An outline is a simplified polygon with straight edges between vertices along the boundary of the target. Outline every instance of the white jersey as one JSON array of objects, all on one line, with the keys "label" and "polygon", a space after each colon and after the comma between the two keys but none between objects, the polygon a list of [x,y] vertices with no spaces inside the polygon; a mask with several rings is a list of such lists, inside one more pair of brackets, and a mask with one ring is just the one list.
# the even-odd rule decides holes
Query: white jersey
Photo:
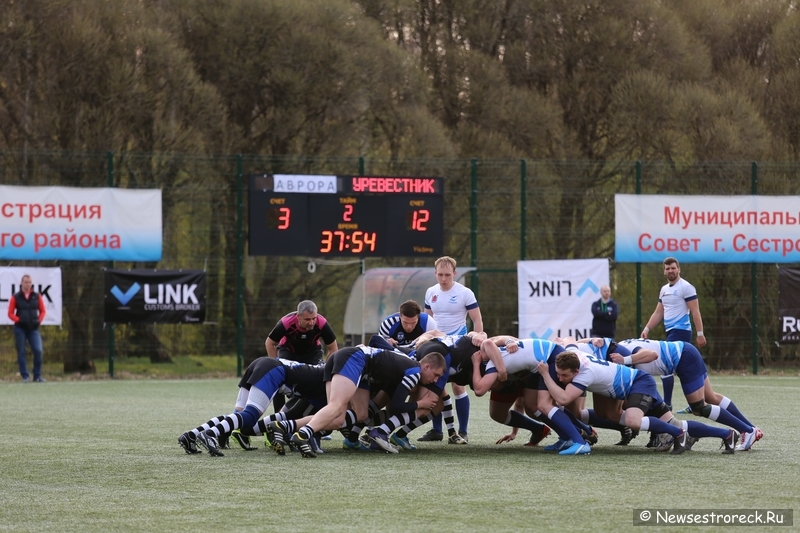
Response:
[{"label": "white jersey", "polygon": [[659,295],[659,300],[662,304],[664,311],[663,317],[665,330],[668,331],[674,329],[681,330],[692,331],[690,320],[690,311],[686,302],[697,299],[697,293],[695,287],[681,277],[674,285],[665,284],[662,288]]},{"label": "white jersey", "polygon": [[[505,364],[507,373],[510,375],[520,372],[527,372],[538,373],[537,367],[540,362],[547,363],[549,357],[557,344],[553,342],[540,339],[519,339],[516,343],[518,347],[517,351],[510,354],[505,346],[499,348]],[[486,367],[486,374],[496,372],[495,364],[490,360]]]},{"label": "white jersey", "polygon": [[618,342],[618,345],[628,348],[633,353],[639,349],[646,349],[655,351],[658,356],[655,360],[647,363],[643,363],[632,365],[637,369],[642,370],[654,376],[666,376],[674,374],[679,363],[684,346],[684,342],[680,341],[669,342],[665,341],[657,341],[646,339],[630,339]]},{"label": "white jersey", "polygon": [[629,395],[636,376],[639,371],[625,366],[598,359],[596,356],[577,353],[581,364],[578,373],[572,380],[572,384],[584,390],[616,399],[625,399]]},{"label": "white jersey", "polygon": [[431,287],[426,291],[425,300],[425,309],[431,310],[440,330],[448,334],[467,334],[466,319],[467,311],[478,308],[478,304],[475,295],[470,289],[456,281],[449,291],[443,291],[438,284]]}]

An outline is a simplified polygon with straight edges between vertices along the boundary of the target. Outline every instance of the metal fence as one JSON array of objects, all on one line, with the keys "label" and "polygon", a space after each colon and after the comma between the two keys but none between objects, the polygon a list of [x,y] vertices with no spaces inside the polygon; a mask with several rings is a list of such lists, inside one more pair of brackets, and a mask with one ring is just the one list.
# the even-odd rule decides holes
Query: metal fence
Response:
[{"label": "metal fence", "polygon": [[[618,337],[636,337],[655,307],[660,287],[665,283],[662,264],[614,263],[614,195],[618,193],[720,195],[798,195],[798,164],[737,162],[685,165],[664,162],[384,159],[345,157],[265,156],[47,152],[0,152],[0,183],[9,185],[148,188],[163,190],[164,252],[161,262],[142,264],[116,262],[115,268],[206,269],[208,282],[207,323],[201,326],[181,325],[118,326],[110,330],[103,322],[103,270],[109,263],[66,261],[16,262],[15,266],[62,266],[64,291],[64,326],[44,329],[46,360],[65,362],[65,371],[91,371],[91,360],[107,357],[112,346],[116,357],[151,356],[155,350],[167,355],[196,355],[241,354],[244,363],[264,353],[264,339],[276,322],[302,299],[313,299],[341,337],[347,296],[361,269],[391,266],[433,267],[433,258],[371,258],[363,262],[300,257],[248,257],[246,241],[246,175],[257,173],[422,176],[437,176],[445,178],[445,253],[456,258],[460,265],[478,268],[467,280],[478,297],[488,334],[517,334],[516,264],[517,260],[611,258],[612,295],[619,305]],[[777,265],[773,264],[683,264],[682,275],[697,287],[708,345],[702,352],[711,369],[796,366],[800,358],[796,346],[778,346]],[[14,373],[16,360],[11,328],[0,328],[0,373]],[[317,269],[307,268],[312,259]]]}]

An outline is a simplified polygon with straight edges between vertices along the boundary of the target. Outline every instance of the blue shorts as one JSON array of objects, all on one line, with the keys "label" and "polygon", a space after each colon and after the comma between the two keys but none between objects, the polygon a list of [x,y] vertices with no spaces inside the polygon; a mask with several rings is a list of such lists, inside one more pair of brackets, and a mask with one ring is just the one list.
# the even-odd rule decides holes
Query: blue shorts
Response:
[{"label": "blue shorts", "polygon": [[654,398],[653,406],[663,402],[663,398],[659,394],[655,380],[651,375],[643,371],[638,371],[635,377],[630,390],[628,396],[638,393]]},{"label": "blue shorts", "polygon": [[682,389],[685,395],[695,392],[703,387],[707,374],[707,368],[698,349],[686,341],[681,356],[675,372],[681,382]]},{"label": "blue shorts", "polygon": [[351,347],[339,350],[329,357],[325,367],[325,381],[331,381],[334,375],[338,374],[349,379],[358,387],[366,366],[366,355],[360,349]]},{"label": "blue shorts", "polygon": [[690,343],[692,340],[692,330],[670,329],[672,330],[666,331],[667,335],[665,340],[670,342],[677,341],[681,341]]}]

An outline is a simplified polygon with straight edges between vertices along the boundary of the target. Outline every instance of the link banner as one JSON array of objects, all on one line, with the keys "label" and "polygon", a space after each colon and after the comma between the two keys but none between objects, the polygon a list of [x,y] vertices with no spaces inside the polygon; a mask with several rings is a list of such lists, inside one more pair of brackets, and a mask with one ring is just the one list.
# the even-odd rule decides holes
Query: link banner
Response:
[{"label": "link banner", "polygon": [[108,323],[132,323],[136,322],[155,323],[201,323],[205,321],[206,305],[206,281],[205,272],[201,270],[135,270],[105,269],[104,321]]}]

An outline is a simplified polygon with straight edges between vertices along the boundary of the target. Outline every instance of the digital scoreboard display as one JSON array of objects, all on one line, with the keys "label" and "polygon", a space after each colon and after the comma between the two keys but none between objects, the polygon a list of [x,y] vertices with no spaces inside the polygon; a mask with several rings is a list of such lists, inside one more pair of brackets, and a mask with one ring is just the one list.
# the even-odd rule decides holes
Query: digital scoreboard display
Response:
[{"label": "digital scoreboard display", "polygon": [[249,175],[249,254],[255,256],[307,256],[316,257],[339,256],[443,256],[443,179],[430,177],[398,177],[283,175]]}]

